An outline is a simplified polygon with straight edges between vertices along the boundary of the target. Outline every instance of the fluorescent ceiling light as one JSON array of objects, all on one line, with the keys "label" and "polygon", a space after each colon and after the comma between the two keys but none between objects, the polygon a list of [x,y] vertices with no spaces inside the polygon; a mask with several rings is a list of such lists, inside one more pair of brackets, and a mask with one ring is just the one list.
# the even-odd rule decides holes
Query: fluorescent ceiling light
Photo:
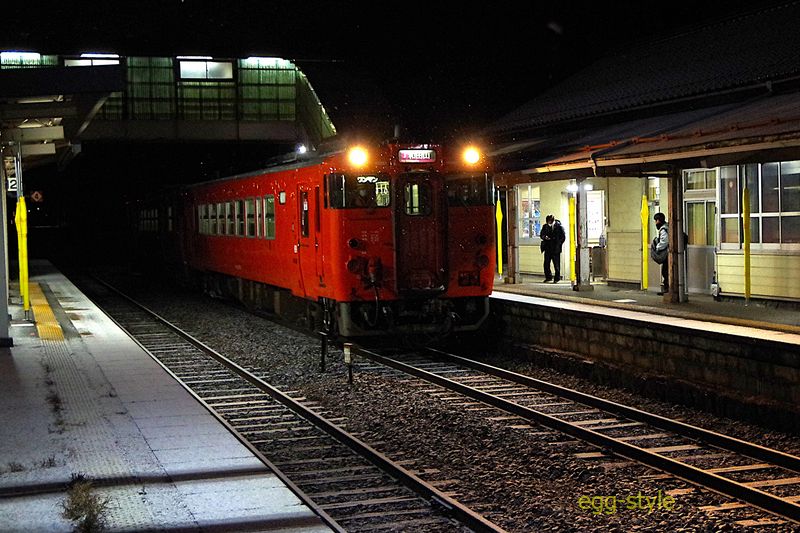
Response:
[{"label": "fluorescent ceiling light", "polygon": [[103,53],[82,53],[80,57],[85,58],[98,58],[119,59],[119,54]]},{"label": "fluorescent ceiling light", "polygon": [[10,61],[19,60],[24,60],[32,61],[41,59],[41,54],[34,52],[8,51],[0,52],[0,59],[4,60],[12,60]]},{"label": "fluorescent ceiling light", "polygon": [[209,60],[214,59],[210,56],[177,56],[177,59],[199,60]]}]

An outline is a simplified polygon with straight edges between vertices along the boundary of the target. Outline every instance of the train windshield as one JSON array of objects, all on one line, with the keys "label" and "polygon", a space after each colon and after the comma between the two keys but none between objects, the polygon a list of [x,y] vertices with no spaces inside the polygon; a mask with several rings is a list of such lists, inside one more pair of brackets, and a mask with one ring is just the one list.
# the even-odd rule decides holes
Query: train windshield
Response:
[{"label": "train windshield", "polygon": [[367,208],[386,207],[390,205],[390,182],[388,176],[381,174],[333,174],[328,176],[327,185],[328,205],[333,208]]},{"label": "train windshield", "polygon": [[450,174],[446,176],[446,183],[448,202],[449,207],[462,207],[488,205],[493,205],[493,184],[490,175],[485,173],[471,174],[458,173],[460,174]]}]

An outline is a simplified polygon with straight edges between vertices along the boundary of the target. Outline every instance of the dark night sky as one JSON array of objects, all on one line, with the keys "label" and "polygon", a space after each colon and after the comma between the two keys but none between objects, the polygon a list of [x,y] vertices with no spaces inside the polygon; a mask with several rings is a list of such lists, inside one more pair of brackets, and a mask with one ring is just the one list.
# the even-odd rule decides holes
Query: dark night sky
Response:
[{"label": "dark night sky", "polygon": [[418,140],[442,140],[471,134],[613,48],[754,6],[758,3],[730,0],[724,4],[679,0],[652,2],[626,0],[588,3],[563,1],[485,2],[473,7],[470,2],[403,2],[281,1],[250,1],[147,0],[132,2],[25,2],[6,15],[0,49],[35,49],[42,52],[116,51],[124,55],[200,54],[222,56],[274,55],[294,60],[308,76],[341,133],[352,134],[362,131],[385,136],[397,122]]}]

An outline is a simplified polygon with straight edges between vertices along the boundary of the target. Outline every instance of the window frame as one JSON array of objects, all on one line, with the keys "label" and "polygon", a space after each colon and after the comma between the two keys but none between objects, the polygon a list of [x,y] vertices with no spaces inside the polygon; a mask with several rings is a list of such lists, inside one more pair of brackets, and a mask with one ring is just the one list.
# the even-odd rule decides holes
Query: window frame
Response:
[{"label": "window frame", "polygon": [[[276,225],[275,194],[268,194],[263,196],[264,207],[263,214],[264,229],[263,234],[264,238],[268,240],[275,240],[276,236]],[[271,209],[267,208],[271,205]],[[269,222],[269,221],[271,221],[271,226]]]},{"label": "window frame", "polygon": [[[800,211],[783,211],[783,164],[796,162],[792,161],[766,161],[753,164],[757,166],[757,203],[759,211],[751,213],[751,225],[755,223],[757,230],[758,242],[750,242],[751,251],[766,253],[795,253],[800,252],[800,242],[784,242],[783,220],[794,217],[800,217]],[[746,180],[745,169],[748,165],[739,164],[717,167],[718,172],[717,189],[717,205],[721,206],[723,184],[721,177],[723,169],[736,168],[737,213],[723,213],[720,206],[717,210],[717,228],[718,250],[722,252],[734,252],[743,250],[742,205],[743,184]],[[762,212],[763,204],[763,175],[764,165],[778,163],[777,187],[779,191],[778,198],[778,211]],[[778,242],[763,243],[764,236],[763,225],[764,219],[773,219],[778,218]],[[737,242],[723,242],[723,228],[727,220],[737,220]],[[751,198],[751,204],[755,203]]]}]

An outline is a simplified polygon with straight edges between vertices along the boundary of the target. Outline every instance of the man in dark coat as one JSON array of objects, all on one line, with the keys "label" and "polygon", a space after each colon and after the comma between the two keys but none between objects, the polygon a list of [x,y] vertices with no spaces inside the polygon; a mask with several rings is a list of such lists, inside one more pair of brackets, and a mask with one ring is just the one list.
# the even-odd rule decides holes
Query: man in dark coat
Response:
[{"label": "man in dark coat", "polygon": [[[540,234],[541,240],[541,250],[544,254],[544,264],[545,282],[553,281],[555,284],[561,280],[560,269],[560,256],[563,244],[566,238],[563,228],[560,221],[556,220],[551,213],[546,216],[546,223],[541,230]],[[552,261],[554,269],[554,276],[552,275],[550,265]]]}]

